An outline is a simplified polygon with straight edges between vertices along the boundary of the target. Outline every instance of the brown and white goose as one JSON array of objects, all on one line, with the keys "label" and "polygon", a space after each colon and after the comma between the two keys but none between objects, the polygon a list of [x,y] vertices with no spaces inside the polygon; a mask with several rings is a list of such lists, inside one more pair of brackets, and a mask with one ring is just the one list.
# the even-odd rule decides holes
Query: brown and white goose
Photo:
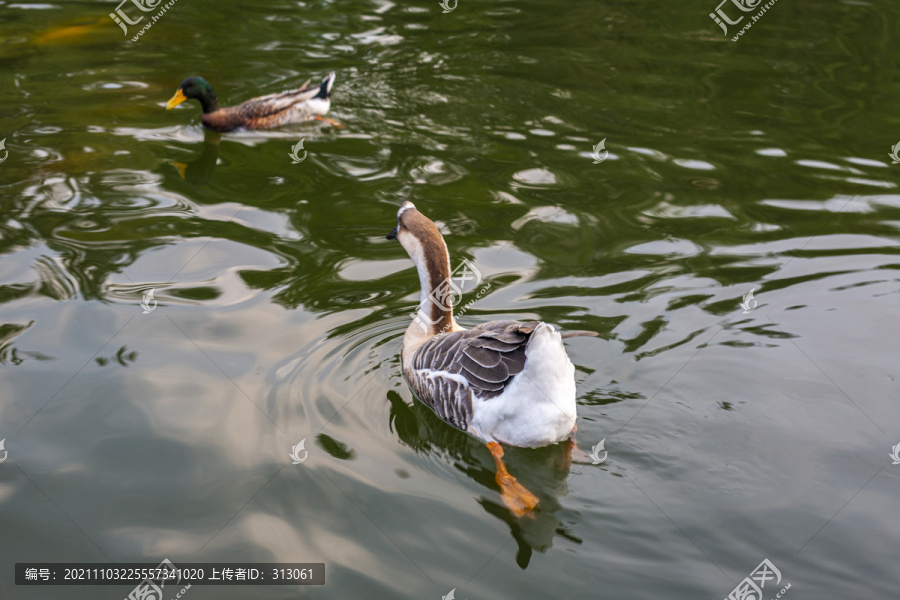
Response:
[{"label": "brown and white goose", "polygon": [[562,338],[597,333],[580,331],[561,334],[552,326],[542,322],[493,321],[466,330],[456,323],[449,302],[434,300],[445,296],[443,288],[450,282],[451,272],[448,249],[436,225],[406,200],[397,211],[397,227],[386,237],[399,241],[416,265],[421,285],[420,303],[417,316],[404,333],[402,355],[403,374],[414,393],[444,421],[475,436],[487,445],[495,459],[498,483],[504,503],[518,516],[526,515],[536,507],[539,500],[509,474],[502,462],[503,450],[500,444],[523,447],[540,447],[570,439],[576,429],[576,393],[573,366],[562,343]]}]

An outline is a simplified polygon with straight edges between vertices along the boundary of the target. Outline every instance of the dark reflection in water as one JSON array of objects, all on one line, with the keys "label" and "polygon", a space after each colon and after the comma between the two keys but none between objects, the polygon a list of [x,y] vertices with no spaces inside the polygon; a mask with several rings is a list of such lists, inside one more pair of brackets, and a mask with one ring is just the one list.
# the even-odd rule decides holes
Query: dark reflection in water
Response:
[{"label": "dark reflection in water", "polygon": [[94,359],[100,367],[116,363],[124,367],[127,367],[136,361],[138,356],[138,352],[133,350],[128,352],[126,346],[122,346],[115,354],[109,357],[99,356]]},{"label": "dark reflection in water", "polygon": [[176,168],[181,178],[190,183],[200,185],[207,185],[212,179],[219,156],[219,146],[222,137],[221,133],[204,130],[204,136],[201,155],[186,163],[169,160],[169,164]]},{"label": "dark reflection in water", "polygon": [[[504,462],[512,475],[528,490],[539,498],[538,508],[532,513],[518,518],[502,502],[484,497],[478,501],[488,513],[506,523],[518,546],[516,562],[523,569],[527,568],[533,551],[545,552],[551,547],[554,535],[562,535],[580,544],[578,537],[566,528],[554,514],[560,509],[559,499],[568,493],[567,484],[572,463],[572,447],[567,442],[538,449],[505,448]],[[486,447],[478,440],[444,423],[427,407],[416,401],[408,405],[397,392],[389,391],[386,397],[390,405],[390,427],[403,443],[420,453],[434,453],[454,461],[456,468],[483,486],[496,492],[494,461]]]}]

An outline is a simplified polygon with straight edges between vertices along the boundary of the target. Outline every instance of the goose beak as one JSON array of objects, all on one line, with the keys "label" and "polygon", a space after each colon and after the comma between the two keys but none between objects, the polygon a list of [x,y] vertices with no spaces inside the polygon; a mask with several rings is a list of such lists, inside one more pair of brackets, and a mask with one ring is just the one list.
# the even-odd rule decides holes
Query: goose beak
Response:
[{"label": "goose beak", "polygon": [[398,227],[395,227],[386,237],[386,239],[391,240],[397,240],[398,231]]},{"label": "goose beak", "polygon": [[176,92],[174,96],[166,103],[165,109],[169,110],[187,100],[187,98],[180,87]]}]

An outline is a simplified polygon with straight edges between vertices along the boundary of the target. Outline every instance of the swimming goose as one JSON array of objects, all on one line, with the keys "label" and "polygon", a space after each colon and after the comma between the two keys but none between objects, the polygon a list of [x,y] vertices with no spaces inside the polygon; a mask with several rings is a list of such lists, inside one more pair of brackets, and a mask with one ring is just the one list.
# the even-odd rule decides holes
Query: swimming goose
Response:
[{"label": "swimming goose", "polygon": [[576,331],[563,334],[544,322],[492,321],[470,329],[461,328],[453,317],[452,307],[446,299],[451,277],[449,253],[437,226],[406,200],[397,211],[397,225],[386,238],[400,242],[416,265],[421,286],[418,314],[405,332],[402,350],[402,371],[414,394],[447,423],[474,436],[486,444],[494,457],[497,470],[496,478],[504,502],[516,516],[526,515],[536,507],[538,499],[515,480],[504,467],[502,445],[536,448],[570,439],[576,428],[576,397],[574,369],[561,339],[578,335],[598,335],[594,332]]}]

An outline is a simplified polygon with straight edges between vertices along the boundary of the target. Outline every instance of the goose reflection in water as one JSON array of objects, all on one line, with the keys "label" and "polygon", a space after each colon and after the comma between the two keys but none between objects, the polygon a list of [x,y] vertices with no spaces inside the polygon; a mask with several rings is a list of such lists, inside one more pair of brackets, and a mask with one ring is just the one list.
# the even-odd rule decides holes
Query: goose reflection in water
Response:
[{"label": "goose reflection in water", "polygon": [[396,391],[387,391],[387,398],[390,404],[390,426],[402,443],[421,453],[435,453],[446,454],[454,458],[457,467],[491,492],[477,500],[488,513],[505,522],[518,546],[516,561],[520,568],[526,569],[534,551],[543,553],[551,547],[554,536],[558,534],[579,545],[581,541],[555,514],[562,508],[558,499],[568,494],[568,486],[574,454],[578,463],[590,461],[570,443],[566,442],[535,449],[509,447],[503,460],[521,484],[540,499],[538,507],[524,516],[516,516],[501,500],[495,478],[495,463],[489,450],[475,438],[446,424],[428,408],[417,402],[408,405]]}]

